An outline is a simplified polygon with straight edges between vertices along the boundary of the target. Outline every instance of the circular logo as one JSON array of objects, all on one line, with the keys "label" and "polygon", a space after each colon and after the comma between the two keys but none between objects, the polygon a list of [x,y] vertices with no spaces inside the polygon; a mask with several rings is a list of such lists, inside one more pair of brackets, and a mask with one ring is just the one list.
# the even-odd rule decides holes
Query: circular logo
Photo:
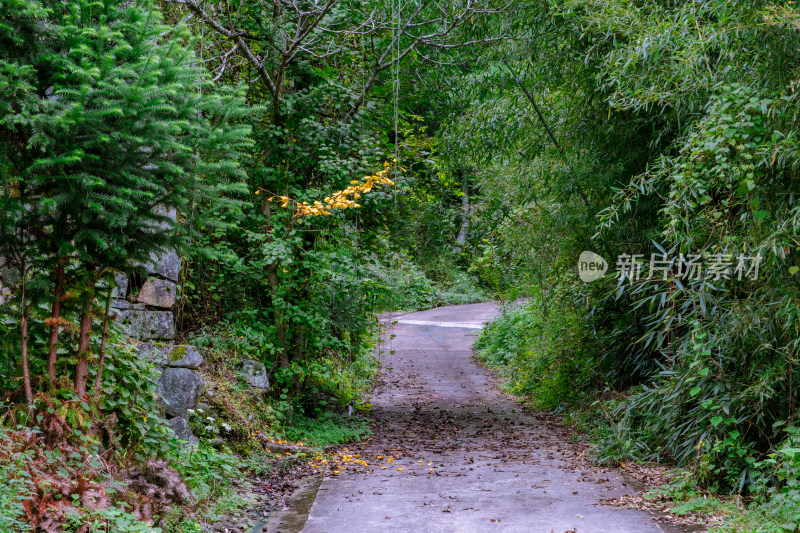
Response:
[{"label": "circular logo", "polygon": [[578,265],[578,271],[580,279],[585,282],[592,282],[602,277],[608,271],[608,264],[604,258],[593,252],[589,251],[585,251],[580,254]]}]

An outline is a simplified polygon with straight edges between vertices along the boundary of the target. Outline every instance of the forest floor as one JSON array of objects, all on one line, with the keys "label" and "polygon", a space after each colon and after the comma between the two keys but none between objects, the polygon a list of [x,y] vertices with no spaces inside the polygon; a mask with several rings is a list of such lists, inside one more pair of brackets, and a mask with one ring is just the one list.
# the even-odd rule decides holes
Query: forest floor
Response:
[{"label": "forest floor", "polygon": [[300,490],[293,513],[281,523],[280,532],[349,533],[385,531],[448,532],[517,531],[551,533],[698,531],[696,527],[679,524],[662,508],[652,505],[648,511],[628,508],[639,499],[633,485],[640,489],[659,485],[664,469],[632,467],[624,470],[596,467],[586,457],[588,446],[554,416],[531,412],[500,390],[492,373],[474,362],[471,347],[477,331],[499,311],[494,304],[484,303],[435,309],[392,318],[381,347],[382,376],[371,397],[374,436],[367,442],[340,447],[339,455],[349,458],[345,465],[327,469],[322,483],[310,483]]}]

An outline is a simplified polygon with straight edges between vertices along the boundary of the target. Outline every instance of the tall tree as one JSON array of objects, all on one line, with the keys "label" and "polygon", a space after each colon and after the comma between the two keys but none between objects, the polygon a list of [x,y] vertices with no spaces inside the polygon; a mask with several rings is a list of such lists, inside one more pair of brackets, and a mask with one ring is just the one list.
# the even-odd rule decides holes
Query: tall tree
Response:
[{"label": "tall tree", "polygon": [[113,270],[129,270],[134,263],[148,261],[152,254],[180,246],[185,241],[174,214],[188,213],[198,197],[224,197],[224,190],[243,176],[237,165],[241,149],[249,145],[247,126],[237,122],[245,111],[240,98],[233,94],[206,94],[201,82],[202,72],[184,29],[165,26],[151,1],[132,3],[115,0],[66,2],[34,1],[2,3],[0,13],[8,30],[0,43],[4,60],[0,60],[0,129],[4,207],[17,216],[4,216],[0,255],[17,256],[22,242],[33,272],[50,272],[52,307],[47,372],[54,379],[60,317],[66,284],[81,295],[75,388],[79,396],[85,395],[96,305],[95,285]]}]

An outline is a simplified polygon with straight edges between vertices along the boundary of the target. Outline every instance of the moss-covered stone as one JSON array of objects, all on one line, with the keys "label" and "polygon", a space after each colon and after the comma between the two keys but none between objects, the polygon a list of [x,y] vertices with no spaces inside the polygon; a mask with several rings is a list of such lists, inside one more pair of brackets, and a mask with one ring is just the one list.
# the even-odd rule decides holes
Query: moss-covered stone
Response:
[{"label": "moss-covered stone", "polygon": [[155,365],[172,368],[180,368],[197,369],[202,365],[203,361],[202,355],[194,346],[188,345],[160,345],[152,343],[142,343],[137,346],[137,350],[140,356],[146,358]]},{"label": "moss-covered stone", "polygon": [[200,373],[186,368],[165,368],[157,382],[157,392],[165,406],[165,413],[171,417],[187,417],[187,409],[193,409],[203,391],[204,381]]},{"label": "moss-covered stone", "polygon": [[176,345],[169,353],[168,358],[170,362],[180,361],[178,360],[184,359],[187,354],[188,348],[186,345]]},{"label": "moss-covered stone", "polygon": [[264,391],[268,391],[270,387],[266,368],[264,364],[258,361],[250,359],[244,359],[242,362],[241,369],[242,375],[246,383],[251,387]]}]

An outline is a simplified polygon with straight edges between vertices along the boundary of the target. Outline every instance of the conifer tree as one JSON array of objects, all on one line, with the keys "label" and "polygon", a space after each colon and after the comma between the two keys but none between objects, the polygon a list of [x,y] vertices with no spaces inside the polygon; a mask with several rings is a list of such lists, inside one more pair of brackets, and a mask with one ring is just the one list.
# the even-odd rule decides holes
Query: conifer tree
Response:
[{"label": "conifer tree", "polygon": [[148,1],[91,0],[61,1],[14,0],[0,3],[0,99],[0,178],[3,184],[0,256],[26,255],[34,271],[47,272],[51,310],[47,368],[50,379],[54,381],[60,314],[67,284],[81,295],[77,307],[79,327],[75,388],[79,396],[85,395],[92,348],[92,317],[96,311],[95,286],[113,270],[127,270],[157,253],[180,246],[187,225],[176,224],[171,214],[188,212],[197,198],[220,198],[240,177],[237,161],[248,140],[248,128],[235,123],[245,110],[240,98],[232,94],[212,94],[201,86],[202,71],[184,30],[163,25],[158,10]]}]

